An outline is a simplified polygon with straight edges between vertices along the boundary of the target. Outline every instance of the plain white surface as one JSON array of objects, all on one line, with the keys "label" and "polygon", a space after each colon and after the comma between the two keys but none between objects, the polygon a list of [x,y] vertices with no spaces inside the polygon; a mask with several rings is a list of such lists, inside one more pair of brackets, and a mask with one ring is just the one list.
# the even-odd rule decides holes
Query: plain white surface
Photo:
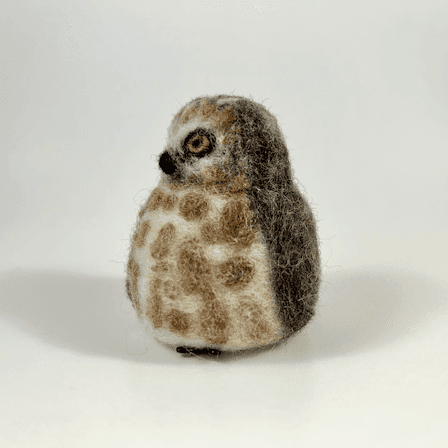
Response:
[{"label": "plain white surface", "polygon": [[[353,1],[241,2],[29,1],[4,4],[0,18],[0,447],[210,447],[249,446],[448,447],[448,341],[448,17],[447,1]],[[325,279],[315,321],[286,345],[254,355],[220,359],[184,358],[155,342],[140,326],[124,292],[124,272],[130,236],[138,208],[158,180],[157,155],[164,149],[166,128],[181,105],[199,95],[222,93],[251,96],[276,114],[287,140],[294,171],[317,215]]]}]

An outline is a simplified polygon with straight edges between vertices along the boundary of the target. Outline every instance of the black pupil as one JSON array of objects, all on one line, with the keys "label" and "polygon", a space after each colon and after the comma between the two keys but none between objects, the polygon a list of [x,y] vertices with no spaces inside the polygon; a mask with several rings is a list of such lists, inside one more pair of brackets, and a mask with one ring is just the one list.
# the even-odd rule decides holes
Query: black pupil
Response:
[{"label": "black pupil", "polygon": [[194,138],[192,144],[195,148],[199,146],[201,142],[200,141],[200,137],[198,136]]}]

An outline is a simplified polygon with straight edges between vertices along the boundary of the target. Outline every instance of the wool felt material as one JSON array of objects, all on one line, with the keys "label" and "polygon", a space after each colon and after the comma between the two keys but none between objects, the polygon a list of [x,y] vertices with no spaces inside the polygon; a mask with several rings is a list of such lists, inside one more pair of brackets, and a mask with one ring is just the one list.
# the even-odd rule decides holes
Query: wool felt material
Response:
[{"label": "wool felt material", "polygon": [[242,96],[218,95],[199,97],[186,104],[174,117],[168,131],[167,145],[159,158],[159,166],[162,172],[159,183],[139,212],[132,238],[127,270],[126,288],[137,314],[158,339],[177,348],[178,353],[236,351],[267,346],[286,339],[303,328],[314,315],[321,278],[320,258],[315,218],[308,203],[294,182],[286,142],[275,117],[262,105]]}]

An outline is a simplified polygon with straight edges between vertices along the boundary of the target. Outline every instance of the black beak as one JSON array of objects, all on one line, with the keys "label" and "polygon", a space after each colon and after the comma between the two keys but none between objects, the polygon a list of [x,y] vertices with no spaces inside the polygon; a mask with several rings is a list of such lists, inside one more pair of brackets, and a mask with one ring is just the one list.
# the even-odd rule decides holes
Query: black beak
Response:
[{"label": "black beak", "polygon": [[159,165],[161,169],[165,174],[170,175],[174,174],[177,169],[177,167],[174,162],[172,158],[169,154],[169,153],[165,151],[160,157],[159,161]]}]

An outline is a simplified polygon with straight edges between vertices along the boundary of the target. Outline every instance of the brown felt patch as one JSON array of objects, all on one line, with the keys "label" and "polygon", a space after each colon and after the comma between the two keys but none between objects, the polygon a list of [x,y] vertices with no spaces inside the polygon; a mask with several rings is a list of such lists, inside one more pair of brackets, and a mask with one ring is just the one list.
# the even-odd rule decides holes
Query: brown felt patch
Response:
[{"label": "brown felt patch", "polygon": [[172,194],[167,194],[169,193],[165,194],[164,200],[161,205],[162,210],[166,211],[171,211],[174,207],[175,206],[177,201],[178,201],[178,198]]},{"label": "brown felt patch", "polygon": [[126,283],[126,287],[128,295],[132,302],[136,308],[139,315],[141,313],[140,306],[138,298],[138,277],[140,274],[140,269],[133,256],[131,255],[128,261],[127,267],[128,279]]},{"label": "brown felt patch", "polygon": [[240,318],[242,323],[245,328],[246,334],[256,343],[262,343],[266,341],[270,341],[275,339],[276,335],[272,330],[269,324],[265,319],[263,311],[261,307],[248,297],[240,299]]},{"label": "brown felt patch", "polygon": [[190,320],[187,313],[181,311],[176,309],[171,309],[165,316],[165,321],[167,322],[168,328],[171,331],[175,334],[181,336],[185,336],[190,328]]},{"label": "brown felt patch", "polygon": [[125,283],[127,295],[130,300],[134,303],[134,301],[132,297],[132,293],[131,282],[129,279],[126,279],[126,283]]},{"label": "brown felt patch", "polygon": [[185,110],[187,106],[185,104],[176,114],[174,117],[174,120],[178,120],[181,117]]},{"label": "brown felt patch", "polygon": [[139,213],[140,218],[148,211],[153,211],[159,209],[166,211],[171,211],[174,207],[176,205],[177,197],[172,194],[169,194],[159,187],[156,187],[152,192],[147,200],[145,204],[142,208]]},{"label": "brown felt patch", "polygon": [[211,124],[221,131],[227,131],[231,125],[236,120],[236,116],[228,106],[225,110],[220,109],[212,103],[206,99],[201,101],[199,108],[194,105],[189,106],[184,112],[182,116],[181,123],[184,124],[188,121],[196,117],[212,122]]},{"label": "brown felt patch", "polygon": [[200,230],[202,239],[206,244],[213,244],[217,242],[217,234],[216,230],[217,228],[217,224],[212,221],[207,221],[201,226]]},{"label": "brown felt patch", "polygon": [[188,122],[189,120],[193,119],[196,115],[196,109],[195,105],[191,105],[184,110],[182,114],[181,123],[184,124]]},{"label": "brown felt patch", "polygon": [[255,267],[251,261],[240,256],[233,256],[224,262],[218,265],[215,271],[215,276],[219,282],[223,283],[227,288],[239,289],[245,287],[253,280]]},{"label": "brown felt patch", "polygon": [[180,214],[185,220],[190,221],[197,221],[201,220],[205,218],[209,210],[209,205],[208,201],[204,195],[196,192],[191,192],[183,196],[179,204],[179,210]]},{"label": "brown felt patch", "polygon": [[149,287],[150,293],[146,302],[146,308],[145,313],[152,322],[155,329],[161,328],[163,325],[163,316],[161,290],[162,280],[159,278],[155,278],[152,283],[151,281]]},{"label": "brown felt patch", "polygon": [[169,262],[161,260],[163,261],[159,261],[151,266],[151,270],[156,273],[161,274],[169,272],[170,268]]},{"label": "brown felt patch", "polygon": [[139,217],[142,217],[145,212],[148,211],[153,211],[159,208],[164,199],[165,195],[164,191],[160,188],[156,187],[151,193],[146,202],[143,208],[140,210]]},{"label": "brown felt patch", "polygon": [[218,301],[213,291],[207,286],[202,293],[203,305],[199,317],[201,325],[201,334],[207,342],[215,344],[225,344],[229,337],[228,331],[229,329],[229,314],[223,303]]},{"label": "brown felt patch", "polygon": [[137,229],[134,235],[134,242],[138,248],[142,247],[145,243],[146,237],[151,227],[151,223],[147,220],[140,223],[137,227]]},{"label": "brown felt patch", "polygon": [[177,191],[182,191],[192,186],[197,187],[203,190],[205,194],[214,194],[223,196],[228,198],[245,193],[246,189],[250,187],[250,183],[244,175],[240,173],[238,174],[226,171],[227,170],[214,166],[205,166],[201,168],[201,174],[194,173],[187,178],[181,183],[173,183],[169,185],[170,190]]},{"label": "brown felt patch", "polygon": [[193,294],[202,291],[205,285],[211,281],[211,267],[204,254],[197,239],[190,239],[185,241],[180,245],[177,258],[177,266],[180,276],[180,282],[183,288],[185,294]]},{"label": "brown felt patch", "polygon": [[[230,130],[231,131],[227,133],[224,138],[223,143],[227,145],[228,144],[236,143],[238,140],[238,133],[239,135],[241,131],[240,127],[234,127],[234,128]],[[242,147],[241,150],[242,152]]]},{"label": "brown felt patch", "polygon": [[236,193],[243,193],[250,185],[244,175],[229,172],[224,169],[214,166],[204,167],[201,171],[202,184],[205,189],[211,193],[219,194],[232,195]]},{"label": "brown felt patch", "polygon": [[165,260],[161,260],[151,266],[151,270],[156,273],[162,275],[167,273],[171,270],[173,270],[173,266],[169,262]]},{"label": "brown felt patch", "polygon": [[169,254],[171,247],[176,235],[176,231],[175,226],[171,223],[166,223],[159,231],[157,238],[151,243],[150,248],[150,253],[153,258],[157,260],[164,258]]},{"label": "brown felt patch", "polygon": [[233,201],[229,201],[224,207],[221,215],[219,221],[218,236],[220,240],[227,243],[240,245],[246,247],[253,243],[256,239],[256,231],[253,212],[248,207],[246,203],[241,200],[235,200]]},{"label": "brown felt patch", "polygon": [[164,297],[168,298],[170,300],[174,301],[181,300],[183,297],[180,290],[178,283],[172,280],[165,280],[163,283],[163,289]]}]

